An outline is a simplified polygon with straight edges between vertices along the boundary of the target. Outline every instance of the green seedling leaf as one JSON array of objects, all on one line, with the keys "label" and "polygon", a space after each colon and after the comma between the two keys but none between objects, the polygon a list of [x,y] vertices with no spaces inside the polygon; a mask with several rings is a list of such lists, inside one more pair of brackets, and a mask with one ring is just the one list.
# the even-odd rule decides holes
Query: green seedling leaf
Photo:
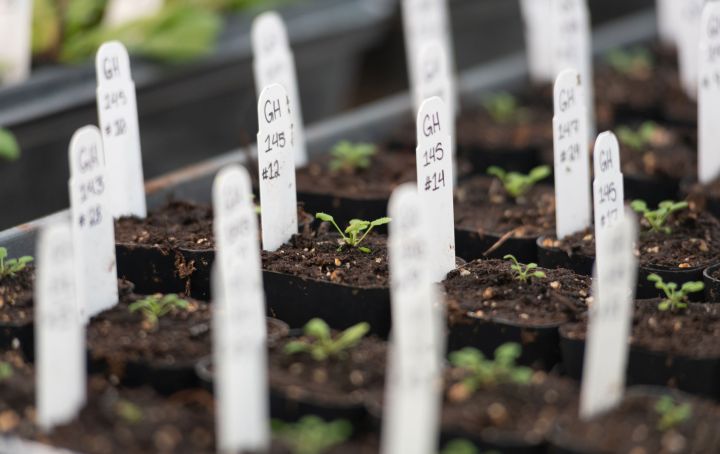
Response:
[{"label": "green seedling leaf", "polygon": [[131,313],[139,311],[143,314],[145,320],[152,329],[157,329],[160,319],[174,310],[185,310],[189,307],[189,303],[175,294],[169,294],[165,295],[159,294],[155,294],[130,304],[128,308]]},{"label": "green seedling leaf", "polygon": [[653,138],[660,128],[655,122],[644,122],[637,131],[633,130],[626,126],[617,127],[617,136],[620,142],[620,143],[637,151],[644,151],[651,143]]},{"label": "green seedling leaf", "polygon": [[331,223],[341,236],[343,244],[338,247],[338,251],[342,250],[343,245],[356,248],[360,251],[366,253],[371,253],[370,249],[366,247],[361,247],[360,244],[375,227],[391,222],[391,218],[385,217],[377,219],[373,221],[369,221],[357,219],[352,219],[347,227],[343,231],[336,223],[333,216],[320,212],[314,216],[322,221]]},{"label": "green seedling leaf", "polygon": [[447,443],[443,449],[439,454],[480,454],[480,453],[473,443],[467,440],[461,439],[453,439]]},{"label": "green seedling leaf", "polygon": [[630,205],[633,210],[642,215],[650,227],[650,231],[668,234],[672,232],[671,228],[665,225],[672,214],[685,209],[689,206],[687,202],[683,201],[679,202],[669,201],[664,201],[659,204],[657,209],[653,211],[649,210],[646,202],[642,200],[633,200]]},{"label": "green seedling leaf", "polygon": [[333,340],[331,331],[328,325],[321,319],[316,318],[311,320],[305,325],[303,329],[306,339],[299,339],[287,343],[284,348],[285,353],[289,355],[304,353],[311,355],[317,361],[324,361],[329,358],[335,358],[344,357],[349,349],[358,344],[361,340],[370,330],[370,325],[364,322],[353,326],[341,332]]},{"label": "green seedling leaf", "polygon": [[606,60],[611,67],[622,74],[626,75],[645,74],[649,72],[653,69],[653,61],[652,56],[648,50],[643,48],[638,48],[629,50],[614,50],[608,53]]},{"label": "green seedling leaf", "polygon": [[540,181],[550,176],[551,171],[549,166],[542,166],[536,167],[527,175],[517,172],[508,172],[501,168],[496,166],[491,166],[486,170],[489,175],[494,176],[500,180],[507,194],[516,199],[523,196]]},{"label": "green seedling leaf", "polygon": [[683,284],[679,290],[677,284],[673,282],[665,283],[662,278],[657,274],[653,273],[647,276],[648,281],[655,283],[655,288],[662,290],[666,297],[658,305],[658,309],[662,311],[675,311],[687,308],[688,296],[691,293],[696,293],[704,290],[704,283],[699,281],[687,282]]},{"label": "green seedling leaf", "polygon": [[655,410],[658,413],[660,418],[657,424],[657,429],[663,432],[674,428],[686,421],[692,416],[692,406],[688,403],[680,404],[676,404],[671,396],[665,395],[656,401]]},{"label": "green seedling leaf", "polygon": [[495,356],[493,360],[486,359],[479,350],[469,347],[453,352],[449,356],[449,362],[456,368],[463,369],[466,375],[464,380],[459,384],[463,389],[461,396],[465,397],[475,392],[478,388],[492,386],[503,383],[515,383],[523,385],[529,383],[533,374],[532,369],[516,365],[517,359],[521,356],[522,350],[520,345],[516,343],[507,343],[502,345],[495,350]]},{"label": "green seedling leaf", "polygon": [[348,141],[341,141],[335,145],[331,151],[331,160],[329,164],[330,170],[333,172],[343,171],[349,173],[369,168],[372,162],[372,158],[377,152],[377,148],[375,145],[366,143],[352,143]]},{"label": "green seedling leaf", "polygon": [[295,454],[322,454],[328,450],[348,440],[353,431],[352,426],[347,420],[336,420],[328,423],[316,416],[305,416],[295,423],[288,423],[277,420],[272,421],[273,436],[284,444]]},{"label": "green seedling leaf", "polygon": [[14,135],[9,131],[0,127],[0,158],[9,161],[14,161],[19,159],[21,151],[18,143]]},{"label": "green seedling leaf", "polygon": [[515,97],[507,92],[500,92],[489,97],[481,103],[490,116],[496,123],[505,124],[522,120],[525,115],[525,110],[520,108]]},{"label": "green seedling leaf", "polygon": [[126,422],[132,425],[137,424],[141,422],[143,418],[143,413],[141,409],[136,405],[129,401],[125,400],[119,400],[115,406],[115,411],[118,416]]},{"label": "green seedling leaf", "polygon": [[513,272],[514,272],[516,279],[524,283],[530,280],[530,278],[538,278],[538,279],[546,277],[546,273],[542,271],[531,271],[538,268],[538,265],[535,263],[530,263],[526,265],[520,264],[516,258],[513,255],[509,254],[502,257],[506,260],[509,260],[513,263],[510,267]]},{"label": "green seedling leaf", "polygon": [[22,256],[18,258],[14,258],[8,259],[8,252],[6,248],[0,246],[0,279],[7,277],[12,276],[21,271],[31,262],[34,260],[32,256]]},{"label": "green seedling leaf", "polygon": [[12,365],[8,362],[0,361],[0,383],[9,379],[13,376],[14,372]]}]

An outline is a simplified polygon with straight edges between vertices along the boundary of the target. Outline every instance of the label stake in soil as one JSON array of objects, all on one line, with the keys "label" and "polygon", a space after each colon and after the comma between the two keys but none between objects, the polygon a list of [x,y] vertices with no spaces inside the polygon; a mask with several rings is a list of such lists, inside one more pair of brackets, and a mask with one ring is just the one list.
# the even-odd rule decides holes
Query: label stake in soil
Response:
[{"label": "label stake in soil", "polygon": [[437,238],[432,234],[430,218],[436,215],[427,206],[411,184],[404,184],[394,191],[387,210],[393,221],[389,226],[389,266],[391,281],[391,293],[393,326],[385,394],[385,408],[383,418],[381,452],[385,454],[405,453],[428,454],[436,452],[438,437],[438,415],[440,407],[440,374],[444,349],[444,317],[438,289],[433,283],[434,271],[430,265],[433,261],[432,249],[428,247]]},{"label": "label stake in soil", "polygon": [[114,225],[112,215],[109,210],[109,198],[105,155],[100,131],[94,126],[86,126],[77,131],[72,138],[69,150],[70,172],[69,189],[70,195],[73,241],[77,271],[77,296],[81,318],[85,320],[115,305],[118,299]]},{"label": "label stake in soil", "polygon": [[29,76],[31,65],[31,36],[33,0],[0,0],[0,49],[0,86],[7,84],[13,84],[21,82]]},{"label": "label stake in soil", "polygon": [[546,18],[547,12],[551,6],[551,0],[521,0],[520,5],[524,22],[526,50],[529,70],[531,80],[536,83],[551,82],[555,76],[552,55],[552,39],[551,28]]},{"label": "label stake in soil", "polygon": [[637,220],[630,210],[624,212],[620,220],[606,230],[606,239],[597,250],[596,266],[593,283],[593,295],[594,301],[589,313],[589,322],[581,392],[580,415],[584,420],[615,407],[622,399],[625,386],[625,377],[629,343],[628,339],[632,314],[637,272],[637,259],[633,252],[634,244],[637,238]]},{"label": "label stake in soil", "polygon": [[146,205],[135,87],[132,77],[128,52],[122,43],[114,41],[103,44],[98,51],[96,58],[98,120],[102,135],[108,170],[108,185],[110,210],[113,217],[129,216],[146,217]]},{"label": "label stake in soil", "polygon": [[696,99],[698,94],[699,44],[701,37],[701,17],[705,0],[686,0],[678,2],[681,6],[678,7],[678,20],[676,32],[680,78],[682,86],[687,95],[692,99]]},{"label": "label stake in soil", "polygon": [[619,221],[624,212],[624,185],[621,170],[618,141],[614,133],[608,131],[599,135],[596,141],[593,155],[594,159],[594,172],[593,193],[596,248],[603,241],[605,234],[610,227]]},{"label": "label stake in soil", "polygon": [[35,286],[35,336],[37,424],[45,431],[51,430],[54,426],[68,422],[73,419],[85,402],[86,384],[86,354],[84,325],[77,308],[75,276],[76,270],[73,256],[72,233],[70,225],[66,223],[61,223],[44,228],[40,235],[37,254],[38,264]]},{"label": "label stake in soil", "polygon": [[257,137],[259,184],[261,205],[262,233],[263,249],[270,251],[276,250],[298,232],[294,152],[294,129],[292,121],[292,106],[284,88],[277,83],[265,88],[260,95],[258,103],[258,115],[259,131]]},{"label": "label stake in soil", "polygon": [[251,33],[253,46],[254,60],[253,64],[256,90],[259,94],[265,87],[274,84],[281,84],[287,92],[289,97],[289,102],[292,107],[292,123],[294,128],[295,144],[295,164],[301,167],[306,165],[308,160],[304,135],[304,126],[294,58],[288,39],[286,28],[282,18],[278,13],[271,11],[260,15],[254,20]]},{"label": "label stake in soil", "polygon": [[678,18],[680,14],[680,9],[683,3],[676,0],[656,0],[656,6],[658,22],[658,30],[661,41],[666,45],[674,47],[676,45],[678,22]]},{"label": "label stake in soil", "polygon": [[154,16],[161,10],[164,5],[164,0],[109,0],[104,18],[104,24],[107,26],[118,26],[133,21]]},{"label": "label stake in soil", "polygon": [[[422,91],[419,87],[422,83],[424,69],[423,68],[421,55],[426,45],[431,43],[435,43],[441,46],[447,59],[448,74],[453,78],[455,71],[454,55],[450,27],[447,0],[402,0],[402,13],[406,54],[410,84],[413,95],[414,107],[413,112],[418,112],[423,101],[428,98],[417,96]],[[451,86],[452,100],[449,104],[454,108],[458,108],[458,94],[453,81]]]},{"label": "label stake in soil", "polygon": [[586,102],[587,108],[585,112],[587,127],[586,139],[594,138],[596,133],[594,101],[593,70],[589,13],[586,0],[551,0],[551,12],[553,57],[555,74],[560,74],[567,69],[573,69],[578,72],[584,94],[583,98]]},{"label": "label stake in soil", "polygon": [[556,200],[556,235],[560,239],[589,227],[591,222],[589,159],[586,107],[580,76],[575,70],[567,69],[557,77],[554,88],[554,116],[553,120],[555,196]]},{"label": "label stake in soil", "polygon": [[453,192],[453,158],[450,152],[452,139],[451,134],[453,121],[446,104],[437,96],[423,102],[417,116],[417,146],[416,150],[417,190],[425,208],[432,215],[429,220],[432,236],[428,238],[432,268],[431,276],[434,282],[442,281],[448,272],[455,268],[455,246]]},{"label": "label stake in soil", "polygon": [[720,129],[717,124],[717,120],[720,116],[720,4],[713,2],[708,2],[705,6],[702,16],[702,25],[700,29],[700,42],[698,114],[698,171],[699,181],[705,184],[709,183],[720,175]]},{"label": "label stake in soil", "polygon": [[269,424],[267,372],[265,307],[259,249],[257,244],[258,228],[252,200],[250,179],[246,170],[238,166],[224,168],[216,177],[213,188],[214,228],[217,253],[213,277],[213,344],[217,422],[216,428],[220,452],[265,452],[269,447]]}]

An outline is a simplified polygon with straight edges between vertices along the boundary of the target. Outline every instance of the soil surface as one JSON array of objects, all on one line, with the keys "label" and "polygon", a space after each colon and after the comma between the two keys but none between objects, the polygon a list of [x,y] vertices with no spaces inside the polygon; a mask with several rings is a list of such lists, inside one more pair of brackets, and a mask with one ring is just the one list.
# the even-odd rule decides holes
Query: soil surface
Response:
[{"label": "soil surface", "polygon": [[[720,305],[714,304],[689,303],[687,309],[681,309],[674,311],[660,311],[657,307],[661,299],[637,300],[633,316],[631,339],[631,346],[672,355],[677,355],[694,358],[720,358],[720,344],[716,341],[720,336]],[[586,313],[579,321],[565,325],[560,328],[561,335],[567,338],[585,340],[587,325]]]},{"label": "soil surface", "polygon": [[511,232],[510,236],[517,238],[532,238],[553,233],[555,229],[555,209],[554,192],[551,186],[540,184],[536,185],[523,197],[515,199],[509,196],[498,179],[486,177],[475,177],[460,184],[456,191],[454,210],[456,228],[470,231],[486,233],[502,236]]},{"label": "soil surface", "polygon": [[[672,229],[670,234],[659,232],[651,232],[646,221],[641,218],[641,229],[638,248],[640,266],[651,266],[672,269],[683,269],[699,267],[705,267],[717,262],[720,255],[720,223],[712,216],[706,213],[697,211],[695,207],[691,210],[684,210],[671,215],[666,225]],[[560,241],[551,236],[544,240],[543,246],[550,248],[559,248],[570,255],[582,255],[594,258],[595,252],[594,234],[589,229],[569,236]]]},{"label": "soil surface", "polygon": [[575,319],[587,309],[586,303],[590,295],[591,279],[564,269],[556,269],[552,270],[539,268],[534,271],[544,271],[546,278],[532,278],[523,283],[516,278],[516,274],[510,267],[512,262],[505,260],[475,260],[449,273],[447,279],[443,281],[451,324],[468,323],[471,319],[502,320],[529,326],[560,324]]},{"label": "soil surface", "polygon": [[0,323],[5,324],[18,325],[26,323],[33,319],[33,288],[35,276],[35,270],[33,265],[27,265],[24,269],[13,275],[4,277],[0,281]]},{"label": "soil surface", "polygon": [[[316,361],[311,355],[304,353],[289,355],[283,350],[287,342],[281,342],[271,349],[268,359],[270,387],[284,394],[289,398],[334,406],[352,406],[361,405],[369,394],[382,393],[385,383],[385,371],[387,344],[375,336],[365,337],[355,346],[345,351],[344,355],[331,357],[323,361]],[[302,336],[293,340],[307,339]],[[333,332],[334,337],[339,333]]]},{"label": "soil surface", "polygon": [[630,176],[663,179],[679,181],[685,178],[697,179],[697,154],[684,143],[680,135],[668,128],[657,127],[647,145],[640,149],[632,148],[620,140],[620,156],[623,175]]},{"label": "soil surface", "polygon": [[557,446],[572,447],[586,453],[616,453],[633,454],[637,453],[658,454],[703,453],[720,452],[720,435],[717,430],[720,425],[720,412],[717,407],[706,401],[679,394],[672,399],[677,406],[686,403],[691,404],[691,417],[666,431],[659,430],[660,414],[654,408],[661,394],[641,393],[630,388],[623,401],[618,407],[589,421],[583,421],[577,418],[578,410],[577,405],[569,406],[559,420],[558,427],[553,436],[553,444]]},{"label": "soil surface", "polygon": [[389,284],[389,275],[387,261],[387,237],[371,232],[360,245],[370,248],[371,252],[367,253],[345,245],[338,251],[338,247],[343,244],[339,234],[328,231],[328,223],[323,223],[318,230],[308,230],[292,237],[290,241],[275,251],[262,251],[263,270],[278,272],[306,278],[363,288],[387,288]]},{"label": "soil surface", "polygon": [[662,114],[663,118],[668,121],[683,125],[696,125],[698,112],[697,103],[689,98],[683,89],[680,83],[679,75],[676,69],[659,71],[658,77],[663,79]]},{"label": "soil surface", "polygon": [[552,114],[551,110],[528,106],[520,106],[516,117],[504,122],[500,122],[495,119],[485,110],[476,110],[463,113],[458,119],[456,128],[458,149],[470,151],[495,150],[518,150],[539,149],[553,143]]},{"label": "soil surface", "polygon": [[9,377],[0,380],[0,435],[14,432],[21,426],[29,426],[32,424],[23,419],[28,415],[34,415],[35,392],[34,381],[34,371],[31,365],[25,362],[20,351],[13,350],[0,353],[0,363],[5,363],[12,369]]}]

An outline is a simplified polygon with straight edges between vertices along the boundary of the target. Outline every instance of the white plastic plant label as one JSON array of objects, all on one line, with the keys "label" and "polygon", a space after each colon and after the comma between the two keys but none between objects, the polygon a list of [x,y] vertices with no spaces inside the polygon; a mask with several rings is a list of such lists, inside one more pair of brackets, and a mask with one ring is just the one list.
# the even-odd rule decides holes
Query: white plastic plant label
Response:
[{"label": "white plastic plant label", "polygon": [[520,0],[520,6],[524,22],[526,51],[529,71],[531,80],[538,83],[547,82],[551,82],[555,75],[555,70],[553,66],[552,49],[552,29],[546,18],[547,13],[550,8],[550,4],[551,0]]},{"label": "white plastic plant label", "polygon": [[164,5],[164,0],[110,0],[107,5],[104,20],[106,26],[117,26],[140,19],[151,17],[159,13]]},{"label": "white plastic plant label", "polygon": [[591,218],[589,153],[586,122],[587,120],[583,89],[577,71],[569,69],[564,71],[558,76],[554,86],[554,116],[553,121],[555,194],[556,202],[556,235],[560,239],[591,226]]},{"label": "white plastic plant label", "polygon": [[692,99],[697,99],[698,87],[699,45],[701,34],[701,20],[703,8],[706,0],[684,0],[677,2],[681,4],[678,11],[677,36],[678,55],[681,84],[687,95]]},{"label": "white plastic plant label", "polygon": [[216,428],[220,452],[265,452],[269,447],[270,435],[268,401],[265,305],[261,269],[260,253],[257,241],[258,229],[248,172],[243,167],[233,166],[222,169],[215,179],[213,187],[214,231],[217,252],[213,278],[213,345],[217,422]]},{"label": "white plastic plant label", "polygon": [[256,90],[259,94],[263,89],[273,84],[281,84],[288,93],[290,104],[293,108],[292,115],[292,121],[295,137],[295,162],[297,166],[301,167],[306,165],[308,161],[304,133],[304,126],[294,58],[289,42],[285,25],[281,16],[272,10],[257,16],[253,23],[251,32],[254,58],[253,64]]},{"label": "white plastic plant label", "polygon": [[86,354],[84,324],[77,309],[72,232],[70,225],[65,222],[43,228],[40,235],[37,253],[38,263],[35,287],[35,335],[37,424],[47,432],[55,426],[72,420],[85,402],[86,384]]},{"label": "white plastic plant label", "polygon": [[29,76],[31,65],[31,56],[32,18],[33,0],[0,0],[0,86],[7,84],[13,84],[21,82]]},{"label": "white plastic plant label", "polygon": [[720,176],[720,129],[716,121],[720,116],[720,3],[714,2],[708,2],[705,6],[702,17],[702,24],[700,28],[699,82],[698,111],[698,174],[700,182],[706,184]]},{"label": "white plastic plant label", "polygon": [[662,42],[667,45],[675,45],[677,33],[679,8],[682,4],[682,1],[674,0],[656,0],[657,22],[659,35]]},{"label": "white plastic plant label", "polygon": [[430,250],[433,282],[439,282],[445,279],[446,274],[455,268],[455,245],[453,191],[453,167],[451,126],[454,122],[445,103],[437,96],[423,102],[417,117],[417,144],[416,153],[417,189],[425,209],[432,214],[429,220],[432,236],[429,246]]},{"label": "white plastic plant label", "polygon": [[579,73],[587,109],[586,111],[588,140],[595,137],[595,121],[593,71],[591,45],[590,20],[586,0],[551,0],[552,45],[555,76],[567,69],[574,69]]},{"label": "white plastic plant label", "polygon": [[[447,60],[448,73],[452,80],[455,76],[455,66],[447,0],[402,0],[402,14],[408,72],[411,90],[415,94],[419,92],[417,85],[422,83],[424,69],[421,63],[421,55],[427,43],[437,43],[442,47]],[[452,94],[452,100],[451,104],[453,108],[459,108],[457,91],[453,80],[451,84]],[[427,98],[420,99],[414,95],[414,112],[418,111],[422,102]]]},{"label": "white plastic plant label", "polygon": [[286,91],[280,84],[274,84],[267,87],[261,92],[258,103],[258,115],[259,131],[257,137],[257,145],[262,227],[262,242],[264,250],[275,251],[298,232],[296,188],[295,178],[294,143],[292,116],[292,107]]},{"label": "white plastic plant label", "polygon": [[609,228],[620,220],[624,212],[624,190],[623,175],[621,171],[618,139],[613,133],[608,131],[599,135],[596,141],[593,155],[594,159],[594,169],[593,194],[595,229],[596,249],[603,240]]},{"label": "white plastic plant label", "polygon": [[443,47],[439,42],[428,42],[421,50],[419,63],[421,70],[417,83],[413,88],[414,103],[419,108],[425,100],[436,96],[444,101],[450,113],[454,116],[457,111],[455,107],[453,93],[455,92],[454,81],[449,71],[447,56]]},{"label": "white plastic plant label", "polygon": [[114,41],[103,44],[98,51],[96,57],[98,120],[102,135],[107,162],[111,212],[113,217],[130,216],[145,217],[147,213],[146,207],[140,138],[137,109],[135,85],[132,79],[129,56],[126,49],[122,43]]},{"label": "white plastic plant label", "polygon": [[444,318],[438,288],[433,284],[432,249],[428,247],[434,240],[430,220],[434,215],[411,184],[404,184],[394,191],[389,203],[388,212],[393,221],[389,225],[389,263],[391,286],[391,311],[394,322],[389,353],[382,432],[381,453],[386,454],[406,453],[423,454],[435,453],[438,441],[438,417],[441,401],[440,377],[445,346],[443,328]]},{"label": "white plastic plant label", "polygon": [[612,408],[620,402],[624,392],[626,367],[628,354],[629,332],[632,314],[637,271],[637,259],[633,252],[635,242],[637,238],[637,222],[634,214],[628,209],[618,222],[606,230],[607,240],[597,252],[596,267],[593,282],[593,304],[590,309],[581,392],[580,411],[581,418],[588,419]]},{"label": "white plastic plant label", "polygon": [[81,314],[84,320],[114,306],[118,300],[118,292],[115,247],[114,222],[109,210],[107,184],[107,170],[101,134],[96,126],[87,126],[78,130],[71,139],[69,150],[70,174],[69,187],[74,250],[77,270],[77,293]]}]

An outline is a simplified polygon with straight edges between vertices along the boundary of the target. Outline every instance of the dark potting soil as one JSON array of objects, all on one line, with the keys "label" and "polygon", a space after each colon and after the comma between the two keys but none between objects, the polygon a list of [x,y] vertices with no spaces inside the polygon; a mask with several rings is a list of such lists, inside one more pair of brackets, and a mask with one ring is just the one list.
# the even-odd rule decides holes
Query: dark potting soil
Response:
[{"label": "dark potting soil", "polygon": [[34,384],[34,371],[31,365],[25,362],[20,351],[13,350],[0,353],[0,362],[11,369],[9,376],[0,379],[0,435],[13,432],[25,423],[24,419],[28,415],[34,414],[35,391]]},{"label": "dark potting soil", "polygon": [[371,159],[371,165],[366,169],[357,169],[351,172],[330,170],[329,164],[332,158],[328,155],[313,160],[306,167],[296,169],[296,187],[299,192],[304,192],[356,199],[367,199],[388,198],[395,187],[403,183],[416,181],[416,172],[415,153],[404,150],[391,151],[381,148]]},{"label": "dark potting soil", "polygon": [[33,265],[28,265],[22,270],[12,275],[6,276],[0,279],[0,323],[7,324],[22,324],[32,320],[33,314],[33,288],[35,276],[35,271]]},{"label": "dark potting soil", "polygon": [[677,70],[673,69],[659,72],[658,77],[662,78],[664,86],[661,106],[663,118],[667,121],[685,125],[697,125],[698,108],[696,101],[690,99],[682,88]]},{"label": "dark potting soil", "polygon": [[387,261],[387,237],[371,232],[360,245],[370,248],[371,252],[367,253],[344,245],[338,250],[342,242],[338,233],[328,231],[328,223],[323,223],[317,231],[308,229],[302,233],[294,236],[285,244],[276,251],[262,251],[263,270],[278,272],[306,278],[363,288],[387,288],[389,284],[389,275]]},{"label": "dark potting soil", "polygon": [[655,76],[652,65],[648,67],[639,65],[626,72],[619,71],[609,65],[598,67],[595,77],[595,88],[597,93],[608,102],[617,113],[638,113],[643,112],[650,116],[659,109],[662,83]]},{"label": "dark potting soil", "polygon": [[696,183],[688,184],[685,190],[688,194],[688,199],[697,206],[699,210],[703,210],[707,209],[708,202],[712,201],[717,204],[717,201],[720,201],[720,177],[706,184]]},{"label": "dark potting soil", "polygon": [[450,272],[443,284],[446,294],[450,324],[468,323],[472,319],[499,320],[530,326],[559,324],[576,319],[578,315],[586,311],[586,301],[590,295],[591,279],[564,269],[536,269],[546,273],[546,278],[531,278],[526,282],[520,282],[511,268],[511,262],[506,260],[475,260]]},{"label": "dark potting soil", "polygon": [[[663,267],[673,269],[683,269],[707,266],[716,262],[720,254],[720,223],[712,216],[704,212],[698,212],[695,206],[691,205],[693,209],[680,211],[671,215],[666,225],[672,229],[670,234],[649,231],[649,226],[645,220],[641,219],[641,231],[639,235],[639,245],[638,249],[640,266],[648,266]],[[561,240],[557,240],[553,237],[545,239],[543,243],[544,247],[561,249],[570,255],[582,255],[594,258],[595,252],[594,236],[589,229],[569,236]]]},{"label": "dark potting soil", "polygon": [[663,127],[657,127],[647,145],[640,149],[632,148],[620,140],[620,156],[623,175],[628,176],[674,180],[679,181],[685,178],[696,179],[697,171],[697,154],[684,143],[681,136],[672,129]]},{"label": "dark potting soil", "polygon": [[486,177],[475,177],[462,183],[456,191],[454,208],[456,228],[471,231],[487,233],[502,236],[506,234],[516,238],[530,238],[551,234],[555,228],[555,208],[554,193],[552,187],[540,184],[533,187],[525,196],[515,199],[508,195],[498,179]]},{"label": "dark potting soil", "polygon": [[[720,344],[716,341],[720,336],[720,308],[715,304],[689,303],[687,309],[672,311],[661,311],[657,307],[661,299],[637,300],[633,315],[631,339],[632,346],[670,355],[676,355],[693,358],[720,358]],[[587,315],[583,315],[578,322],[566,324],[560,328],[561,335],[567,338],[585,340],[587,325]]]},{"label": "dark potting soil", "polygon": [[[293,399],[311,401],[320,404],[350,406],[361,405],[369,394],[382,393],[385,382],[385,371],[387,343],[375,337],[369,336],[363,338],[357,345],[345,351],[345,354],[331,357],[323,361],[317,361],[310,354],[302,353],[290,355],[283,351],[287,342],[280,342],[271,349],[268,359],[270,387]],[[306,339],[302,336],[293,340]]]},{"label": "dark potting soil", "polygon": [[487,110],[481,109],[470,111],[461,115],[456,122],[457,142],[459,149],[467,148],[472,151],[493,150],[519,150],[538,149],[552,143],[553,139],[552,122],[552,110],[529,106],[520,106],[515,117],[504,121],[499,121],[491,116]]},{"label": "dark potting soil", "polygon": [[441,418],[441,422],[443,431],[490,439],[495,438],[512,439],[530,444],[538,444],[542,442],[563,410],[577,399],[577,387],[572,381],[547,374],[543,372],[535,372],[529,384],[525,385],[510,383],[504,383],[482,387],[470,394],[461,382],[466,375],[465,370],[452,368],[446,372],[446,391]]},{"label": "dark potting soil", "polygon": [[718,407],[706,401],[685,395],[675,395],[673,401],[677,406],[688,402],[691,406],[691,416],[670,429],[663,431],[659,429],[660,415],[655,408],[661,393],[641,393],[631,387],[622,402],[615,408],[588,421],[584,421],[577,417],[578,405],[569,406],[559,419],[557,428],[552,437],[555,445],[574,448],[578,452],[598,454],[602,453],[653,454],[703,453],[720,452],[720,438],[717,429],[720,425],[720,412]]},{"label": "dark potting soil", "polygon": [[[358,437],[354,437],[347,441],[327,449],[321,454],[377,454],[380,449],[380,439],[375,435],[370,434]],[[291,449],[281,441],[274,440],[268,454],[298,454]]]}]

